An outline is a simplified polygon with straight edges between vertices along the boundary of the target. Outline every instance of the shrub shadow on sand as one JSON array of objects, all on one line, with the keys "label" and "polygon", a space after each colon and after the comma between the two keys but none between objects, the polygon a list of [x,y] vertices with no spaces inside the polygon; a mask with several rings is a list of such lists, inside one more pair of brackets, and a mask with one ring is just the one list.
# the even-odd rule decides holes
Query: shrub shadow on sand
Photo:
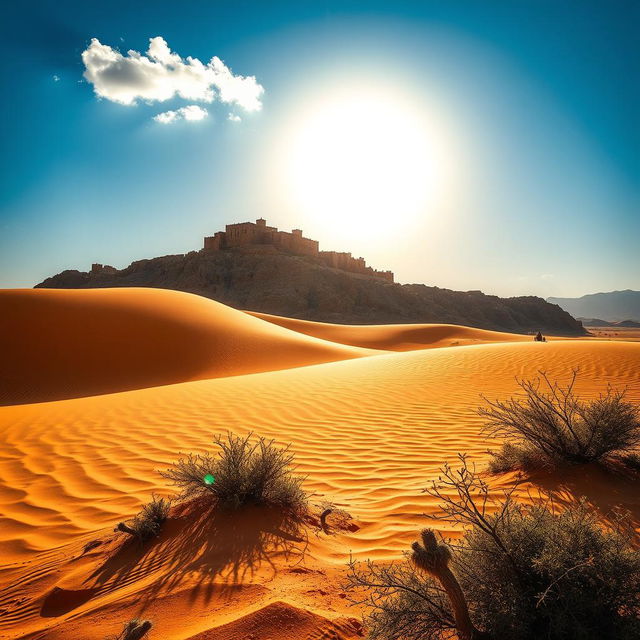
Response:
[{"label": "shrub shadow on sand", "polygon": [[640,475],[621,466],[617,468],[605,468],[596,464],[568,466],[560,471],[546,472],[542,471],[525,474],[524,479],[540,488],[558,503],[566,505],[584,496],[591,506],[599,511],[605,520],[611,514],[620,510],[628,512],[631,524],[636,527],[640,527]]},{"label": "shrub shadow on sand", "polygon": [[41,617],[56,617],[61,616],[83,605],[96,595],[98,589],[94,588],[75,590],[64,589],[59,587],[54,587],[44,600],[40,612]]},{"label": "shrub shadow on sand", "polygon": [[251,577],[260,567],[268,566],[273,577],[277,572],[273,557],[283,557],[288,561],[302,562],[307,546],[307,538],[304,523],[281,509],[267,507],[249,506],[236,511],[227,511],[213,508],[209,502],[203,499],[177,504],[164,525],[160,536],[143,545],[134,540],[126,540],[86,581],[102,591],[115,590],[135,581],[155,576],[144,590],[143,607],[161,593],[165,593],[188,581],[193,585],[192,599],[202,594],[208,602],[214,594],[236,588]]}]

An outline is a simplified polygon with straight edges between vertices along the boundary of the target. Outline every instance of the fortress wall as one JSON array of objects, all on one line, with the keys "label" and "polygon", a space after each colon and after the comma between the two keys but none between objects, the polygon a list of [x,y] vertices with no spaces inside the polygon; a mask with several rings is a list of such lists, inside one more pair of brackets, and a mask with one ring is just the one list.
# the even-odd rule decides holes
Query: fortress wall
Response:
[{"label": "fortress wall", "polygon": [[374,270],[374,276],[388,281],[389,282],[394,283],[394,276],[393,272],[389,271],[390,270],[384,271],[382,271]]},{"label": "fortress wall", "polygon": [[213,236],[209,237],[205,237],[204,242],[204,249],[219,250],[226,248],[226,236],[225,232],[216,232]]},{"label": "fortress wall", "polygon": [[393,273],[389,271],[380,272],[367,266],[363,257],[355,258],[349,252],[319,251],[319,242],[305,237],[301,229],[295,229],[290,232],[279,231],[276,227],[267,226],[265,219],[261,218],[254,223],[248,222],[226,225],[226,230],[204,239],[204,249],[218,250],[234,247],[243,247],[261,245],[269,245],[289,251],[297,255],[305,255],[318,258],[324,263],[331,267],[354,273],[359,273],[382,278],[393,283]]},{"label": "fortress wall", "polygon": [[337,259],[335,251],[320,251],[319,254],[320,259],[324,262],[329,266],[334,268],[337,267]]},{"label": "fortress wall", "polygon": [[293,236],[293,250],[302,254],[305,255],[317,256],[319,252],[319,242],[309,239],[301,237]]},{"label": "fortress wall", "polygon": [[241,246],[251,244],[258,243],[260,236],[262,232],[256,224],[247,222],[229,225],[226,226],[225,237],[227,247]]},{"label": "fortress wall", "polygon": [[284,249],[291,250],[292,246],[292,235],[282,231],[278,231],[278,232],[274,234],[274,244]]}]

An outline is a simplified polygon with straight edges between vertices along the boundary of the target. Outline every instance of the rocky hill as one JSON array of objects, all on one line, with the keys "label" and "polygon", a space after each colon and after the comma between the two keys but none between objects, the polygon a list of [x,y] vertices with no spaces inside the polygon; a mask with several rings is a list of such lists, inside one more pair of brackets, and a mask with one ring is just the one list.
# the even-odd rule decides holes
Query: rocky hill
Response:
[{"label": "rocky hill", "polygon": [[49,288],[154,287],[179,290],[204,295],[236,308],[317,321],[351,324],[422,323],[452,323],[490,329],[526,333],[540,330],[546,333],[560,335],[583,335],[585,331],[580,323],[558,306],[537,297],[500,298],[477,291],[460,292],[421,284],[396,284],[365,275],[351,273],[329,267],[310,257],[292,255],[268,245],[218,251],[206,250],[137,261],[122,270],[95,265],[91,272],[66,270],[35,286]]}]

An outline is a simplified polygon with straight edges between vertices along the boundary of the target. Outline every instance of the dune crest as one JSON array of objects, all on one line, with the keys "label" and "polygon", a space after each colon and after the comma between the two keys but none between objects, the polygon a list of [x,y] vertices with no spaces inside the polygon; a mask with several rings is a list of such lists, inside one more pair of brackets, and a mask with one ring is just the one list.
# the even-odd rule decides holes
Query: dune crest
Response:
[{"label": "dune crest", "polygon": [[38,402],[109,393],[201,379],[240,375],[360,357],[373,352],[330,343],[270,324],[209,299],[187,293],[149,288],[66,290],[49,289],[0,291],[0,345],[3,356],[0,360],[0,377],[3,382],[0,394],[0,404]]},{"label": "dune crest", "polygon": [[399,324],[377,325],[348,325],[325,323],[297,319],[249,311],[245,311],[247,314],[274,324],[306,335],[349,346],[373,349],[396,351],[406,351],[438,347],[488,343],[530,341],[531,336],[482,329],[452,324]]}]

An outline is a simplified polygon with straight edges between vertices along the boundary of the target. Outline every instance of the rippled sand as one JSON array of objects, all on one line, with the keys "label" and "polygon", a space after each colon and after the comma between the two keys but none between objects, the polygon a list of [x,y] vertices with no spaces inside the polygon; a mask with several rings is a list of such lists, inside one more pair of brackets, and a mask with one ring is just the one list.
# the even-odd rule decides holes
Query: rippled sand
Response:
[{"label": "rippled sand", "polygon": [[[99,378],[102,391],[145,385],[149,388],[0,407],[0,637],[103,639],[135,615],[150,617],[156,624],[151,638],[215,640],[266,639],[344,639],[360,637],[359,611],[348,608],[340,583],[348,558],[398,559],[438,505],[421,491],[438,473],[439,466],[466,451],[482,469],[488,448],[477,412],[482,396],[504,397],[517,391],[515,377],[533,377],[541,369],[562,380],[579,368],[578,392],[590,397],[609,384],[628,387],[630,398],[640,401],[640,343],[573,339],[538,344],[518,336],[440,325],[339,328],[279,319],[280,326],[199,297],[156,290],[100,290],[63,292],[40,290],[24,294],[31,309],[15,327],[17,343],[2,366],[22,370],[23,390],[16,382],[10,399],[84,395],[94,387],[79,383],[91,376],[96,359],[62,359],[47,369],[52,376],[61,366],[87,367],[71,384],[37,375],[27,379],[38,358],[55,358],[55,351],[29,322],[41,323],[40,295],[56,298],[61,309],[49,317],[68,326],[54,330],[52,340],[88,345],[121,318],[136,320],[118,339],[96,347],[95,358],[119,348]],[[181,453],[206,451],[213,435],[229,429],[240,435],[252,431],[291,446],[315,505],[327,500],[351,513],[354,525],[328,534],[310,531],[307,542],[275,542],[260,514],[248,515],[253,525],[238,520],[203,523],[194,514],[172,519],[159,540],[142,549],[126,546],[112,530],[117,522],[136,513],[151,494],[171,491],[158,473]],[[640,498],[594,470],[581,477],[566,479],[569,489],[583,493],[604,509],[610,497],[637,511]],[[145,351],[164,339],[181,345],[152,360],[146,372],[139,362]],[[157,387],[157,367],[166,375],[180,370],[173,384]],[[26,336],[39,335],[39,353],[24,353]],[[137,375],[120,378],[123,363],[130,362]],[[86,330],[88,317],[98,313],[106,315]],[[102,543],[84,554],[84,545],[94,539]],[[490,480],[497,490],[509,478]]]}]

